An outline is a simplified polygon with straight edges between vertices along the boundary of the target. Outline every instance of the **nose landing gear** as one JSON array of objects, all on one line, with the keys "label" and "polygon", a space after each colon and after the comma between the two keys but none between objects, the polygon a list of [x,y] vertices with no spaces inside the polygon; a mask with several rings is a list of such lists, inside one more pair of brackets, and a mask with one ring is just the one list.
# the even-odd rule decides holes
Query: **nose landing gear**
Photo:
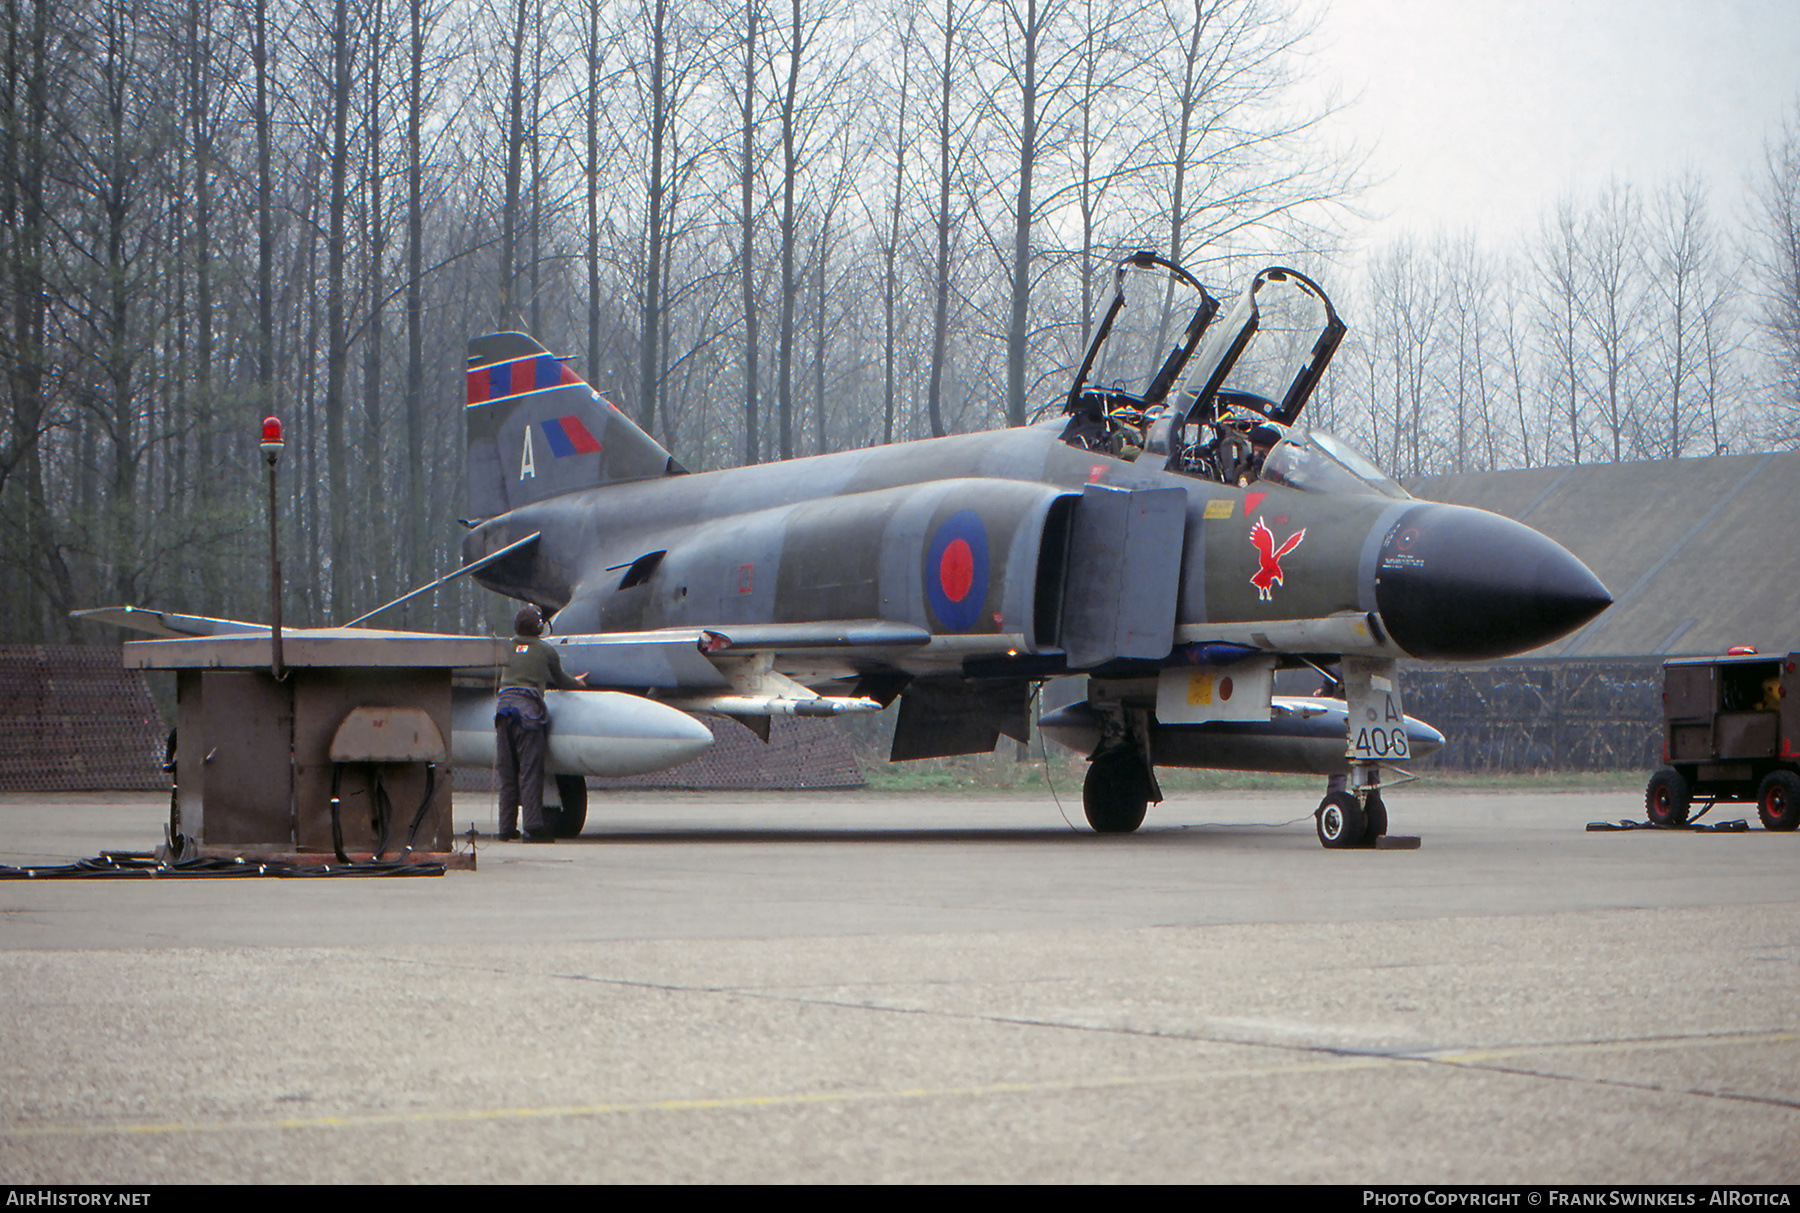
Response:
[{"label": "nose landing gear", "polygon": [[1315,814],[1317,831],[1321,844],[1329,849],[1367,848],[1378,846],[1377,840],[1387,833],[1388,823],[1386,808],[1378,787],[1369,787],[1361,798],[1347,790],[1335,789],[1327,792]]}]

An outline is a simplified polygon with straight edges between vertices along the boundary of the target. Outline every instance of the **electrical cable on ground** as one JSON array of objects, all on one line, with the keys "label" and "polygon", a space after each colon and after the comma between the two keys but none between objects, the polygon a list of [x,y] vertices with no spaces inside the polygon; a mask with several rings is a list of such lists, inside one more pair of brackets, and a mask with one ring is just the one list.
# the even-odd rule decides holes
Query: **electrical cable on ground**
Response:
[{"label": "electrical cable on ground", "polygon": [[[1047,751],[1047,744],[1043,733],[1040,727],[1038,734],[1046,784],[1062,819],[1072,832],[1078,829],[1070,820],[1063,807],[1051,777]],[[1033,690],[1030,708],[1035,709],[1041,707],[1041,695],[1044,684],[1040,683]]]},{"label": "electrical cable on ground", "polygon": [[0,880],[105,879],[164,879],[268,877],[293,878],[412,876],[443,876],[448,868],[442,863],[411,863],[396,861],[319,865],[299,864],[288,861],[244,858],[202,857],[169,863],[143,852],[102,852],[100,856],[62,865],[20,866],[0,865]]},{"label": "electrical cable on ground", "polygon": [[1650,830],[1665,830],[1679,832],[1725,832],[1729,833],[1746,832],[1750,829],[1745,819],[1734,819],[1710,823],[1689,822],[1680,825],[1655,823],[1647,820],[1621,820],[1617,822],[1596,821],[1588,823],[1585,828],[1588,832],[1616,831],[1645,829]]}]

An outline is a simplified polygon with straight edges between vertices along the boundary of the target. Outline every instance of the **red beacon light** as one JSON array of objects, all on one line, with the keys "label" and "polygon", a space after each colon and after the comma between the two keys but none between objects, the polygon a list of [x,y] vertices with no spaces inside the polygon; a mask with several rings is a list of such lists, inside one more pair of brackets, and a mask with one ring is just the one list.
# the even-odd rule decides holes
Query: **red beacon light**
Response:
[{"label": "red beacon light", "polygon": [[277,417],[271,416],[264,419],[261,432],[260,449],[268,462],[272,467],[277,461],[284,447],[281,422]]},{"label": "red beacon light", "polygon": [[1727,656],[1748,656],[1757,654],[1757,649],[1752,646],[1741,646],[1733,646],[1728,649]]}]

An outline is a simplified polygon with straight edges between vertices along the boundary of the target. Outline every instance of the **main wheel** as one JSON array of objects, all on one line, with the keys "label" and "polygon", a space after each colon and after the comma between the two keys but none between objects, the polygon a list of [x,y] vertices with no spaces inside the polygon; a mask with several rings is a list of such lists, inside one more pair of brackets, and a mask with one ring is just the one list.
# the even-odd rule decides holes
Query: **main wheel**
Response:
[{"label": "main wheel", "polygon": [[1322,845],[1329,849],[1346,849],[1362,845],[1368,827],[1368,819],[1354,795],[1346,791],[1337,791],[1326,794],[1316,813],[1317,832]]},{"label": "main wheel", "polygon": [[1362,843],[1365,847],[1374,847],[1378,838],[1388,833],[1388,816],[1384,801],[1379,790],[1371,790],[1367,795],[1363,806],[1366,822]]},{"label": "main wheel", "polygon": [[587,814],[588,790],[584,776],[559,774],[554,777],[560,805],[552,814],[546,805],[546,816],[556,837],[567,838],[579,836],[584,828]]},{"label": "main wheel", "polygon": [[1766,829],[1773,831],[1793,831],[1800,825],[1800,777],[1789,771],[1780,770],[1769,773],[1761,783],[1757,796],[1759,816]]},{"label": "main wheel", "polygon": [[1664,768],[1654,773],[1647,786],[1645,801],[1647,818],[1653,824],[1659,826],[1682,826],[1688,821],[1691,798],[1691,791],[1687,780],[1674,768]]},{"label": "main wheel", "polygon": [[1150,792],[1150,778],[1142,760],[1133,750],[1121,749],[1099,755],[1091,763],[1084,782],[1083,799],[1085,815],[1091,827],[1098,833],[1129,833],[1137,830],[1145,818]]}]

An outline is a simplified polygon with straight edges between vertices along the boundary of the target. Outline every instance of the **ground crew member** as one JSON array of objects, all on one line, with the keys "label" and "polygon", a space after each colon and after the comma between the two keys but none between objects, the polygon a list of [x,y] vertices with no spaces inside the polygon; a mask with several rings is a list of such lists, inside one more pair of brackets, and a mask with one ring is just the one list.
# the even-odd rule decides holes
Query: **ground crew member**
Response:
[{"label": "ground crew member", "polygon": [[1779,673],[1765,679],[1762,684],[1762,693],[1758,706],[1758,710],[1773,711],[1779,711],[1781,706],[1781,693]]},{"label": "ground crew member", "polygon": [[543,769],[549,722],[543,692],[548,684],[560,689],[577,689],[585,685],[586,673],[571,678],[564,673],[556,650],[541,639],[543,624],[538,608],[529,604],[517,613],[512,651],[500,687],[495,716],[499,801],[498,838],[503,841],[518,839],[521,813],[526,842],[553,842],[554,828],[544,820],[542,800]]}]

